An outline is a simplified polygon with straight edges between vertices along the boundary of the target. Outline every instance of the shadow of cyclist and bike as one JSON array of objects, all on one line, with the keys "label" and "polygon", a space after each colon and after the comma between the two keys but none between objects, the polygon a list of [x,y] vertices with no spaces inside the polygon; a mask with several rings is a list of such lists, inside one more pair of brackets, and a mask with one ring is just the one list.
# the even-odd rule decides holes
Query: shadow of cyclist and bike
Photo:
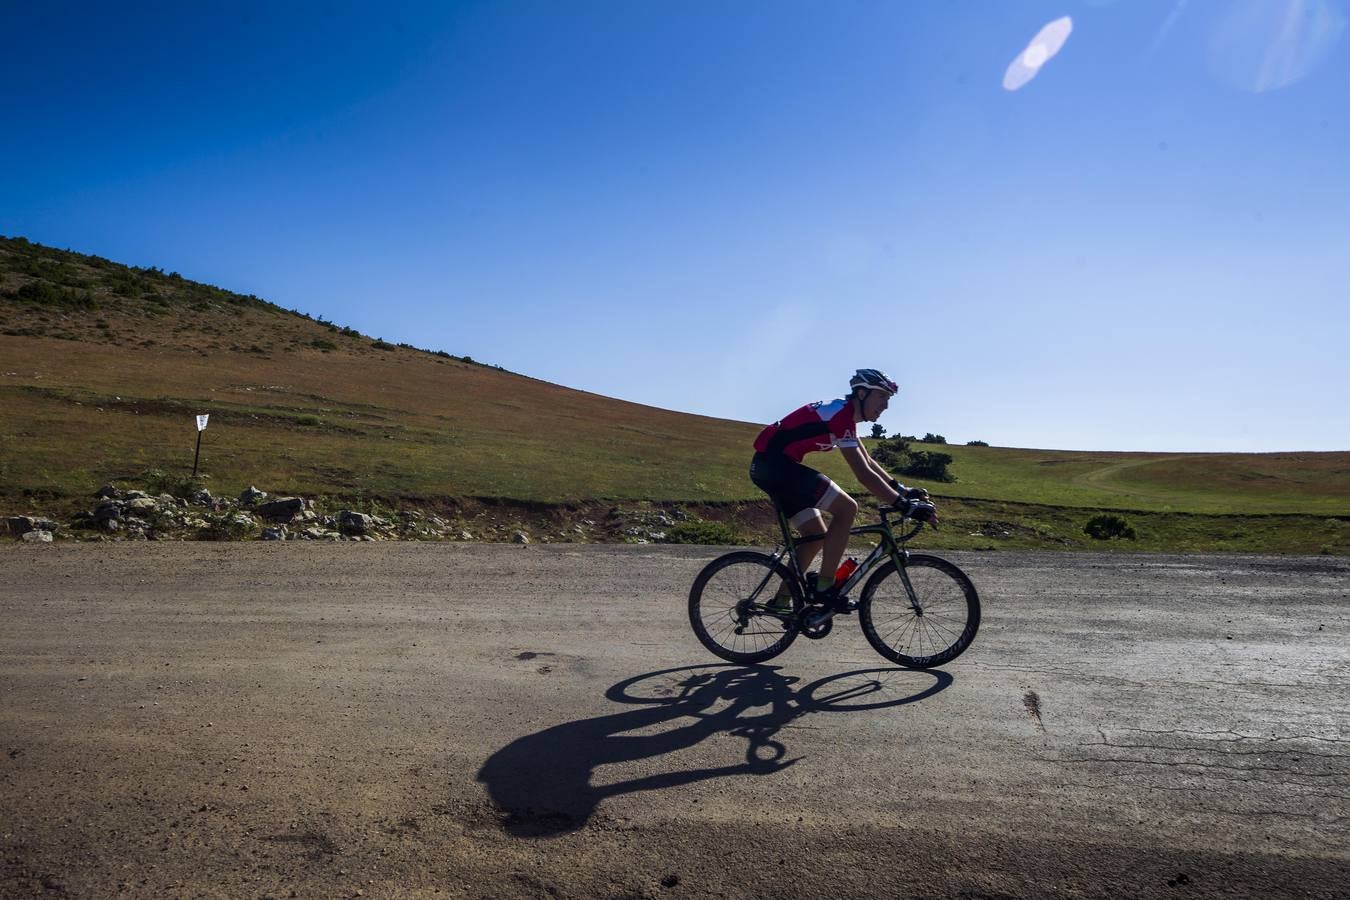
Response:
[{"label": "shadow of cyclist and bike", "polygon": [[[607,690],[606,699],[638,708],[561,724],[517,739],[494,753],[480,768],[476,778],[484,784],[505,832],[524,837],[549,837],[582,829],[604,799],[624,794],[670,788],[716,778],[771,775],[798,762],[778,736],[785,726],[807,715],[884,710],[920,701],[945,689],[954,680],[947,672],[900,669],[868,669],[837,674],[799,687],[797,677],[781,675],[777,666],[740,667],[729,664],[690,666],[654,671],[623,680]],[[746,739],[745,760],[718,766],[672,769],[606,784],[593,784],[595,771],[602,766],[654,760],[724,734]]]}]

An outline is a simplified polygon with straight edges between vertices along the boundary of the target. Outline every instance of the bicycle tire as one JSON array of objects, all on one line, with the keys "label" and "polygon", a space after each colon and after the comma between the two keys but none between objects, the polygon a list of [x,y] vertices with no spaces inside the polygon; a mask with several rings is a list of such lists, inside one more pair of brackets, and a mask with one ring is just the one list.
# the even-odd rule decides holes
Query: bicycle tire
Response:
[{"label": "bicycle tire", "polygon": [[[799,584],[788,568],[766,554],[751,551],[737,551],[712,560],[696,577],[690,590],[688,608],[690,623],[697,638],[712,654],[734,663],[751,664],[763,662],[784,652],[799,633],[794,618],[804,605]],[[794,617],[787,621],[771,615],[751,615],[744,626],[738,619],[738,604],[751,599],[750,594],[763,584],[762,599],[755,597],[755,602],[766,603],[778,589],[779,579],[786,580],[791,589]],[[747,634],[746,629],[752,626],[756,629]]]},{"label": "bicycle tire", "polygon": [[893,560],[887,562],[870,577],[864,588],[859,606],[859,621],[865,636],[874,649],[887,660],[908,668],[927,669],[951,662],[969,647],[977,633],[980,621],[980,604],[977,590],[967,575],[955,565],[941,558],[924,554],[909,554],[905,570],[924,612],[915,614]]}]

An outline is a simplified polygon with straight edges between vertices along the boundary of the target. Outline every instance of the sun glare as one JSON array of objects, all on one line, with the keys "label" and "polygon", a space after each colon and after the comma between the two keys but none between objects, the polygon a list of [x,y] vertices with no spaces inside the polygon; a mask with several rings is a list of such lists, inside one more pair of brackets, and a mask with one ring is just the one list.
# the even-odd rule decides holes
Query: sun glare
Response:
[{"label": "sun glare", "polygon": [[1009,91],[1018,90],[1031,81],[1045,64],[1060,51],[1072,30],[1072,19],[1066,16],[1046,24],[1016,57],[1008,67],[1003,78],[1003,87]]}]

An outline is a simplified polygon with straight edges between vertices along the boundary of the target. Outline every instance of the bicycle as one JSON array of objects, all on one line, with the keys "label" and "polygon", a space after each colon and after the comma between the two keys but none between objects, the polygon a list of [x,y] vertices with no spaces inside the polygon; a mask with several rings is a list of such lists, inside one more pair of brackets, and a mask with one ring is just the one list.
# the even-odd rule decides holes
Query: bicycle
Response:
[{"label": "bicycle", "polygon": [[[951,662],[971,645],[980,622],[980,600],[972,580],[953,563],[933,555],[910,552],[903,546],[925,526],[920,520],[901,538],[895,536],[889,516],[897,513],[905,520],[903,508],[881,506],[879,523],[850,528],[850,535],[878,534],[880,541],[839,588],[841,606],[831,609],[809,601],[807,575],[800,571],[795,550],[802,544],[824,539],[824,534],[795,540],[785,514],[776,508],[784,542],[771,553],[738,550],[713,560],[696,576],[689,595],[689,618],[696,636],[713,654],[734,663],[756,664],[780,655],[800,635],[819,640],[831,633],[834,616],[858,611],[860,624],[869,644],[885,659],[908,668],[925,669]],[[791,594],[791,612],[769,606],[785,582]],[[865,580],[858,602],[848,601],[849,592]]]}]

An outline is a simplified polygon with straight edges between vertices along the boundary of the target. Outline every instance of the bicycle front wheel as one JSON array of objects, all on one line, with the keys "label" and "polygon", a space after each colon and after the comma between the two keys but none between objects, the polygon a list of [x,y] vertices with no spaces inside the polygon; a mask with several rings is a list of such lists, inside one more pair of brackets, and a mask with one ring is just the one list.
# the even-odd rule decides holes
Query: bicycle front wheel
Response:
[{"label": "bicycle front wheel", "polygon": [[793,614],[800,611],[804,603],[798,583],[789,570],[768,555],[751,551],[742,551],[725,555],[709,563],[695,579],[689,594],[689,616],[694,633],[705,647],[717,656],[735,663],[750,664],[762,662],[780,654],[791,644],[798,633],[791,614],[770,612],[766,607],[785,582],[791,590]]},{"label": "bicycle front wheel", "polygon": [[[921,554],[910,554],[902,575],[891,561],[886,563],[870,578],[864,588],[859,607],[860,623],[866,637],[876,651],[890,661],[909,668],[924,669],[945,664],[960,655],[973,641],[980,622],[980,606],[976,589],[964,572],[946,560]],[[912,597],[905,584],[906,576],[913,591]]]}]

